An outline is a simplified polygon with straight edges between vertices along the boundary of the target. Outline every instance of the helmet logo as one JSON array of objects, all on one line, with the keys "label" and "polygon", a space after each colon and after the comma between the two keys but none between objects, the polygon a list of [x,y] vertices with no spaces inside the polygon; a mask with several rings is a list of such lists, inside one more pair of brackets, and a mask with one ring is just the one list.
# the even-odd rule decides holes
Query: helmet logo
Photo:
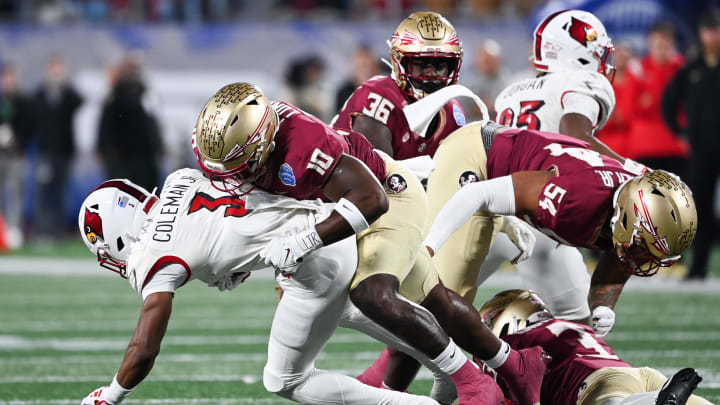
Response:
[{"label": "helmet logo", "polygon": [[420,44],[423,42],[421,39],[414,34],[406,30],[405,30],[402,35],[396,32],[392,37],[390,41],[394,42],[398,40],[400,41],[400,46]]},{"label": "helmet logo", "polygon": [[86,206],[85,210],[84,221],[84,226],[83,226],[86,237],[91,244],[95,244],[98,240],[98,237],[104,239],[102,228],[102,219],[98,213],[90,212]]},{"label": "helmet logo", "polygon": [[460,46],[460,41],[458,36],[456,32],[453,32],[450,36],[445,43],[445,45],[454,46]]},{"label": "helmet logo", "polygon": [[438,40],[443,38],[445,34],[445,26],[441,20],[435,15],[424,15],[418,22],[418,30],[423,38],[431,40]]},{"label": "helmet logo", "polygon": [[571,21],[567,29],[570,36],[575,40],[587,48],[588,42],[592,42],[597,40],[598,36],[597,32],[595,30],[591,25],[573,17],[571,17]]},{"label": "helmet logo", "polygon": [[211,114],[204,121],[199,135],[197,138],[197,142],[206,155],[211,158],[217,158],[220,156],[225,145],[222,135],[222,131],[219,127],[217,118],[221,113],[221,111],[216,111],[215,114]]},{"label": "helmet logo", "polygon": [[234,160],[243,156],[247,147],[251,145],[255,144],[259,142],[264,138],[267,131],[269,127],[265,127],[264,130],[255,133],[242,145],[235,144],[231,150],[223,160],[223,162],[226,162]]},{"label": "helmet logo", "polygon": [[638,196],[642,206],[642,216],[636,203],[634,206],[635,215],[641,219],[640,224],[645,231],[652,235],[654,240],[652,244],[659,251],[666,255],[670,255],[670,248],[666,238],[664,237],[660,237],[657,232],[657,228],[653,222],[648,208],[643,197],[644,195],[643,190],[638,190]]}]

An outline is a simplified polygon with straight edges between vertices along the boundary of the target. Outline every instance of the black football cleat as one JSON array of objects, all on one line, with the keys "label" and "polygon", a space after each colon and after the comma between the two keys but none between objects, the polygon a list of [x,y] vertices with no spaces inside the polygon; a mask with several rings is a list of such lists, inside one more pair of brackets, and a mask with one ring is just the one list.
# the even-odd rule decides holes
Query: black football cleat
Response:
[{"label": "black football cleat", "polygon": [[664,384],[659,393],[656,401],[656,405],[685,405],[689,397],[702,380],[694,368],[685,368],[680,370],[676,373]]}]

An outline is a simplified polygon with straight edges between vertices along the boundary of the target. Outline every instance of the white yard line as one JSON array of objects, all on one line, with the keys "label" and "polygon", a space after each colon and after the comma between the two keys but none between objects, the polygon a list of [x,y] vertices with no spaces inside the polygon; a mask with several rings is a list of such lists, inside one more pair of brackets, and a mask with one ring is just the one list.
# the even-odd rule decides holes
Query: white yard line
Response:
[{"label": "white yard line", "polygon": [[[136,399],[130,398],[123,401],[123,403],[130,404],[149,404],[154,405],[177,404],[214,404],[223,405],[246,404],[250,405],[259,404],[267,405],[270,404],[286,404],[291,402],[278,397],[272,398],[253,398],[242,397],[238,398],[154,398]],[[0,400],[0,405],[65,405],[70,404],[75,405],[80,402],[80,398],[73,398],[71,399],[28,400]]]},{"label": "white yard line", "polygon": [[[80,355],[59,353],[53,356],[31,356],[0,358],[0,366],[35,365],[82,364],[95,364],[109,362],[116,362],[120,359],[119,354],[109,355]],[[216,354],[161,354],[158,358],[158,363],[208,363],[212,364],[240,362],[265,362],[267,358],[266,353],[238,353]],[[663,359],[697,359],[720,358],[720,351],[706,350],[632,350],[618,350],[622,357]],[[363,351],[361,352],[342,352],[322,353],[318,356],[318,360],[342,360],[364,362],[374,361],[380,353],[376,351]]]},{"label": "white yard line", "polygon": [[[29,338],[18,335],[0,335],[0,349],[9,350],[51,349],[62,351],[86,351],[119,350],[126,349],[128,342],[128,338],[119,337],[97,338]],[[206,346],[229,345],[246,345],[267,344],[268,335],[205,335],[167,336],[163,341],[163,346]],[[699,332],[612,332],[608,338],[609,343],[623,341],[672,341],[687,342],[720,340],[720,331],[701,331]],[[376,342],[366,335],[354,334],[336,334],[330,339],[330,344],[347,343],[365,343]]]},{"label": "white yard line", "polygon": [[[50,349],[65,351],[88,351],[111,350],[121,350],[126,348],[129,338],[28,338],[16,335],[0,335],[0,349],[9,350]],[[199,346],[222,345],[244,345],[267,344],[268,335],[209,335],[198,335],[196,336],[168,336],[163,341],[163,346]],[[358,334],[335,334],[330,341],[330,344],[337,343],[362,343],[375,342],[370,337]]]},{"label": "white yard line", "polygon": [[[96,261],[90,258],[86,259],[15,257],[0,257],[0,275],[46,275],[79,276],[96,276],[113,277],[112,273],[99,268]],[[652,278],[643,278],[635,277],[630,280],[625,288],[626,290],[676,292],[682,293],[699,292],[720,292],[720,279],[710,279],[700,282],[684,282],[670,278],[657,276]],[[488,279],[483,285],[484,287],[501,288],[510,288],[524,285],[516,271],[499,271]],[[251,280],[270,280],[274,278],[274,274],[269,271],[254,272]]]}]

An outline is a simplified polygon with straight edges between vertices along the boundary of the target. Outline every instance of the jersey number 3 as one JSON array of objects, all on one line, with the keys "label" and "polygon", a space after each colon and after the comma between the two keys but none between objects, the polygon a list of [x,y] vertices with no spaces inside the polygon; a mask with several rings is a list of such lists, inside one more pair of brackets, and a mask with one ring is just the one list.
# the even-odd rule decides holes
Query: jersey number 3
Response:
[{"label": "jersey number 3", "polygon": [[192,200],[188,211],[188,215],[193,213],[202,209],[207,209],[210,211],[214,211],[220,207],[225,207],[224,217],[232,216],[233,217],[243,217],[250,211],[245,208],[245,201],[237,197],[225,196],[219,198],[215,198],[203,192],[197,192]]},{"label": "jersey number 3", "polygon": [[507,108],[501,112],[498,121],[500,124],[510,126],[515,126],[519,128],[524,128],[532,130],[539,130],[541,123],[536,113],[546,102],[539,100],[534,101],[524,101],[520,102],[520,111],[515,122],[514,123],[515,113],[512,109]]}]

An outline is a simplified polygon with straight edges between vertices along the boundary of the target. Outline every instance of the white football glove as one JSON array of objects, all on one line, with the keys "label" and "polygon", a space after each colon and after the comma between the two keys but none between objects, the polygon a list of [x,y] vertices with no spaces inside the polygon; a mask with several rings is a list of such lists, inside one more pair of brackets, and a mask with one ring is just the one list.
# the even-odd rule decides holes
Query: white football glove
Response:
[{"label": "white football glove", "polygon": [[316,231],[313,229],[298,234],[276,238],[270,241],[268,245],[260,252],[260,256],[264,259],[264,263],[272,266],[286,275],[294,273],[305,255],[323,246],[323,243]]},{"label": "white football glove", "polygon": [[103,396],[103,392],[109,387],[107,386],[103,386],[96,389],[89,394],[81,401],[81,405],[114,405],[116,404],[111,404],[106,401]]},{"label": "white football glove", "polygon": [[594,330],[597,337],[604,337],[610,333],[615,322],[615,315],[614,311],[610,308],[606,306],[599,306],[594,308],[592,312],[592,326]]},{"label": "white football glove", "polygon": [[500,232],[505,233],[520,251],[520,252],[511,262],[512,264],[516,264],[529,258],[534,248],[536,242],[536,238],[532,231],[531,227],[524,221],[514,216],[504,216],[502,227],[500,228]]}]

